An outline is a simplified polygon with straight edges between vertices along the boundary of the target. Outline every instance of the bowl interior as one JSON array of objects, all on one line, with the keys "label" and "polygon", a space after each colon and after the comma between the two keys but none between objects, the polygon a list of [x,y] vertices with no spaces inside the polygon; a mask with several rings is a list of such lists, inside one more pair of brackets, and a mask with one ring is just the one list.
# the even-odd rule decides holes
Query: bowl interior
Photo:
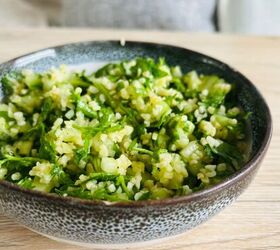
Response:
[{"label": "bowl interior", "polygon": [[249,119],[250,127],[249,132],[251,139],[251,157],[255,155],[260,149],[263,143],[268,136],[271,124],[269,110],[263,98],[254,86],[243,75],[221,62],[212,58],[193,51],[182,48],[172,46],[149,43],[135,42],[126,42],[124,47],[117,41],[102,41],[98,42],[87,42],[65,45],[47,49],[29,54],[0,65],[0,79],[4,73],[25,68],[32,69],[36,71],[43,71],[47,70],[51,67],[56,67],[62,64],[71,65],[94,64],[99,65],[104,62],[130,59],[141,56],[145,56],[155,58],[164,57],[169,64],[174,65],[180,65],[184,73],[194,69],[200,73],[207,74],[215,74],[223,78],[230,83],[234,84],[237,90],[233,97],[237,102],[245,111],[251,113]]}]

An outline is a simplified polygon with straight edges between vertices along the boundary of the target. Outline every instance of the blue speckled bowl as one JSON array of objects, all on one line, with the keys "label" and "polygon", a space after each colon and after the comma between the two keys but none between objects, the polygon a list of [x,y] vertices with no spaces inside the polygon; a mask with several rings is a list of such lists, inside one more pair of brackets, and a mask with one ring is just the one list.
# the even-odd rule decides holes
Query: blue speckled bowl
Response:
[{"label": "blue speckled bowl", "polygon": [[24,68],[30,68],[40,72],[46,70],[53,66],[57,66],[61,64],[76,65],[88,63],[120,60],[134,58],[138,56],[147,56],[155,58],[165,57],[169,64],[181,66],[184,72],[194,69],[202,73],[209,74],[213,73],[219,75],[231,83],[235,83],[238,89],[236,100],[246,112],[253,112],[250,118],[252,138],[252,152],[249,162],[238,172],[214,187],[185,196],[158,201],[139,201],[130,203],[120,202],[110,204],[105,202],[84,200],[27,190],[5,181],[0,181],[0,208],[3,213],[18,222],[37,232],[53,238],[72,242],[108,246],[108,244],[142,242],[179,234],[200,224],[220,211],[240,195],[252,180],[265,154],[269,144],[272,128],[270,111],[264,99],[251,82],[238,72],[221,62],[209,57],[187,49],[164,45],[148,43],[126,42],[125,46],[121,46],[118,41],[106,41],[102,42],[88,42],[65,45],[39,51],[7,62],[0,65],[0,76],[7,72]]}]

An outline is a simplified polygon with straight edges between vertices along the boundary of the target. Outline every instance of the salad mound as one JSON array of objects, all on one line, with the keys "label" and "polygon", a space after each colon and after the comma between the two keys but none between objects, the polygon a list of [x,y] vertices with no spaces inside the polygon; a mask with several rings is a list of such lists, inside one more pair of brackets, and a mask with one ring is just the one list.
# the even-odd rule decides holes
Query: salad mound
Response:
[{"label": "salad mound", "polygon": [[41,73],[25,70],[6,74],[1,80],[4,97],[0,106],[0,179],[4,179],[25,188],[54,193],[63,196],[72,196],[81,198],[114,201],[161,199],[188,194],[215,185],[241,168],[246,160],[245,126],[247,115],[233,102],[234,86],[215,75],[203,75],[193,71],[183,74],[179,66],[169,66],[162,57],[157,61],[150,58],[137,58],[135,59],[108,64],[93,73],[76,72],[64,66]]}]

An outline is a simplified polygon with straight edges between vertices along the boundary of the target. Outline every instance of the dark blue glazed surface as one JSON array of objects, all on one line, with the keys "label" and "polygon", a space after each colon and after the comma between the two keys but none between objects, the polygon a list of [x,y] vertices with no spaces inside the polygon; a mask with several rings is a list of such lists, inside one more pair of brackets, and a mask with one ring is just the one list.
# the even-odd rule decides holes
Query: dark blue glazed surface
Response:
[{"label": "dark blue glazed surface", "polygon": [[182,48],[164,45],[148,43],[128,42],[122,47],[118,41],[104,41],[100,42],[87,42],[60,46],[39,51],[10,61],[0,65],[0,78],[5,73],[23,68],[28,68],[37,71],[44,71],[53,66],[56,67],[62,64],[74,65],[97,62],[129,59],[141,56],[146,56],[155,58],[164,57],[169,64],[181,66],[184,72],[194,69],[203,74],[215,74],[236,85],[237,92],[232,98],[247,112],[252,112],[249,121],[252,140],[252,150],[249,162],[237,173],[216,186],[190,195],[158,201],[144,201],[129,203],[121,202],[109,205],[99,201],[89,201],[68,197],[62,197],[52,194],[47,194],[23,189],[5,181],[0,181],[0,211],[31,229],[50,236],[71,241],[98,244],[128,243],[151,240],[181,233],[198,225],[217,213],[239,196],[250,183],[260,164],[266,152],[271,136],[271,118],[269,109],[263,98],[252,83],[242,75],[225,64],[207,56]]}]

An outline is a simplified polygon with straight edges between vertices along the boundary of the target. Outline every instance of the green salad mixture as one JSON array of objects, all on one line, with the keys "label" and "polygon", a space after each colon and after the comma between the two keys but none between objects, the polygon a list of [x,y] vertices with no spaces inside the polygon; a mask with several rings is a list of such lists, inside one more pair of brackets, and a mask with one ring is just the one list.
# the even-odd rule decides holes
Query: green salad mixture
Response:
[{"label": "green salad mixture", "polygon": [[215,75],[200,75],[194,70],[183,75],[179,66],[168,66],[164,59],[154,60],[150,58],[137,58],[133,60],[110,63],[93,73],[76,72],[64,66],[53,68],[43,73],[37,73],[30,70],[9,73],[2,77],[1,81],[4,98],[0,105],[0,179],[4,179],[25,188],[54,193],[63,196],[72,196],[81,198],[114,201],[158,199],[184,195],[215,185],[237,171],[246,161],[246,151],[245,132],[247,115],[234,103],[234,86]]}]

